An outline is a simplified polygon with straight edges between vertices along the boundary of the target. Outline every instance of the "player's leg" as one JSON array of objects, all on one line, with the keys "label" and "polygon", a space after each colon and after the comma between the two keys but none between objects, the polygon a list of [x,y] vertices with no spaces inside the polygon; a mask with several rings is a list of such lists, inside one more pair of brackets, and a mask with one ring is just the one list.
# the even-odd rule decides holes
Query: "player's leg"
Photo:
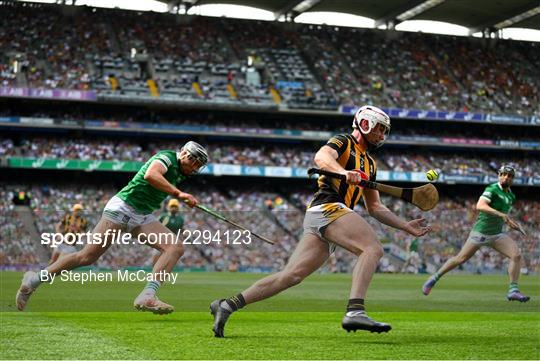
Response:
[{"label": "player's leg", "polygon": [[411,257],[410,251],[407,255],[406,261],[404,263],[401,269],[401,273],[406,273],[409,266],[410,266],[411,262]]},{"label": "player's leg", "polygon": [[64,270],[71,270],[78,267],[92,264],[103,255],[110,246],[114,236],[114,231],[124,230],[125,226],[116,223],[108,219],[102,217],[91,233],[92,241],[85,245],[80,251],[68,254],[59,258],[56,262],[50,265],[46,269],[49,274],[56,274]]},{"label": "player's leg", "polygon": [[49,264],[53,264],[59,257],[61,253],[57,248],[55,248],[52,253],[51,258],[49,262]]},{"label": "player's leg", "polygon": [[174,311],[174,307],[158,299],[156,293],[159,288],[166,279],[184,252],[181,239],[176,240],[176,235],[158,221],[153,222],[136,227],[132,232],[134,237],[138,237],[142,241],[146,241],[149,246],[159,251],[160,254],[153,266],[152,274],[153,274],[152,280],[148,281],[144,288],[134,301],[134,307],[139,310],[144,311],[150,311],[157,314],[166,314]]},{"label": "player's leg", "polygon": [[[78,267],[92,264],[107,250],[111,243],[110,242],[113,236],[111,232],[107,232],[107,230],[114,230],[123,229],[123,226],[115,223],[102,217],[92,232],[93,240],[98,241],[97,234],[100,234],[102,242],[98,244],[87,243],[82,250],[58,258],[55,262],[51,264],[45,269],[48,274],[57,274],[64,270],[71,270]],[[31,295],[42,282],[40,275],[42,271],[39,273],[30,271],[25,273],[19,289],[16,296],[16,302],[18,309],[22,311]]]},{"label": "player's leg", "polygon": [[365,312],[364,301],[367,291],[380,259],[384,253],[383,247],[378,240],[375,232],[372,228],[361,216],[354,212],[350,212],[340,217],[330,224],[323,233],[324,237],[348,250],[358,256],[358,259],[352,273],[352,284],[346,313],[341,324],[346,331],[367,330],[373,332],[386,332],[392,329],[390,325],[378,322],[368,317]]},{"label": "player's leg", "polygon": [[54,250],[58,252],[58,254],[55,261],[53,262],[48,263],[51,264],[55,262],[60,258],[64,257],[70,254],[78,252],[77,251],[77,249],[72,245],[61,244]]},{"label": "player's leg", "polygon": [[518,283],[521,265],[521,252],[516,242],[506,234],[505,234],[492,242],[491,247],[505,256],[509,258],[508,274],[510,283],[507,298],[510,301],[515,301],[526,302],[531,298],[524,295],[519,291]]},{"label": "player's leg", "polygon": [[423,294],[427,296],[440,278],[445,274],[462,264],[469,260],[481,247],[483,242],[481,238],[476,237],[476,235],[471,232],[471,234],[461,249],[456,256],[449,258],[437,272],[430,277],[424,284],[422,290]]},{"label": "player's leg", "polygon": [[293,286],[298,284],[309,275],[322,266],[329,256],[329,245],[319,237],[310,233],[304,235],[293,253],[284,269],[277,273],[266,277],[258,281],[241,293],[247,305],[248,304],[260,301],[275,295]]},{"label": "player's leg", "polygon": [[224,327],[227,320],[231,313],[243,307],[248,304],[263,300],[279,293],[299,283],[305,278],[316,270],[328,259],[329,253],[329,245],[318,236],[312,233],[305,233],[293,253],[284,269],[279,272],[266,277],[256,282],[251,286],[237,295],[227,299],[215,300],[210,306],[214,319],[214,333],[216,337],[224,337]]}]

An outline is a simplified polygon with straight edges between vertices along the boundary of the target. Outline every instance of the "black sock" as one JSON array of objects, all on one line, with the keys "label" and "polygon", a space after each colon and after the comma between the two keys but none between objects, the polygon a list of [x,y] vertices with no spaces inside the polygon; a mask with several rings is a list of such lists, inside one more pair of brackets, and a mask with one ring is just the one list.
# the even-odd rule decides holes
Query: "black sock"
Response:
[{"label": "black sock", "polygon": [[242,308],[246,305],[246,302],[244,298],[240,292],[238,295],[229,298],[225,300],[225,301],[232,311],[235,311]]},{"label": "black sock", "polygon": [[347,312],[350,311],[361,311],[365,310],[364,303],[364,299],[358,298],[354,298],[356,299],[349,299],[347,307]]}]

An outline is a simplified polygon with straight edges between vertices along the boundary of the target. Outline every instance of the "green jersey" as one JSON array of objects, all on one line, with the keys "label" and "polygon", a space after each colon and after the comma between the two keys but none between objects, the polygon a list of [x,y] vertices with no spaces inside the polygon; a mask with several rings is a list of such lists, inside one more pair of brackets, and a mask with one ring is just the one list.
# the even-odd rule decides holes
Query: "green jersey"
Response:
[{"label": "green jersey", "polygon": [[159,221],[170,230],[174,233],[177,234],[180,229],[182,229],[184,223],[184,219],[180,214],[180,213],[173,214],[169,212],[165,212],[167,213],[164,213],[160,216]]},{"label": "green jersey", "polygon": [[161,204],[168,194],[155,188],[144,179],[144,175],[152,162],[157,161],[161,163],[166,169],[164,176],[170,183],[174,185],[188,178],[182,174],[179,167],[175,151],[169,150],[164,150],[157,153],[148,160],[136,174],[133,178],[116,196],[120,198],[125,202],[131,206],[138,212],[142,214],[149,214],[160,208]]},{"label": "green jersey", "polygon": [[412,241],[411,241],[409,249],[410,252],[418,252],[419,246],[419,242],[418,238],[416,238]]},{"label": "green jersey", "polygon": [[[509,188],[507,192],[503,191],[502,187],[498,182],[488,185],[481,196],[484,199],[488,202],[490,207],[505,214],[509,212],[516,199],[515,195],[511,191]],[[492,235],[501,233],[505,221],[500,217],[489,214],[485,212],[480,212],[474,225],[473,230],[486,235]]]}]

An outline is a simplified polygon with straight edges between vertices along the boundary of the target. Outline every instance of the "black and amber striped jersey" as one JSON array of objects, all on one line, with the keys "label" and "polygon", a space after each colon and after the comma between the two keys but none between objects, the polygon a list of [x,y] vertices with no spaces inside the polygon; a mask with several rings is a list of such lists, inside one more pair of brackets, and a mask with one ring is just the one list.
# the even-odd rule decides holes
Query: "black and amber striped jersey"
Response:
[{"label": "black and amber striped jersey", "polygon": [[81,216],[76,216],[70,213],[64,216],[61,221],[61,227],[60,229],[62,233],[79,233],[86,232],[87,227],[88,223],[87,219]]},{"label": "black and amber striped jersey", "polygon": [[[337,151],[338,155],[337,162],[346,170],[350,170],[359,169],[366,173],[370,181],[376,181],[376,162],[358,142],[354,136],[350,134],[340,134],[331,138],[326,145]],[[313,199],[307,208],[322,204],[339,202],[344,204],[352,210],[361,198],[363,192],[363,188],[359,186],[348,184],[342,180],[321,175],[318,179],[318,185],[319,189],[315,194]]]}]

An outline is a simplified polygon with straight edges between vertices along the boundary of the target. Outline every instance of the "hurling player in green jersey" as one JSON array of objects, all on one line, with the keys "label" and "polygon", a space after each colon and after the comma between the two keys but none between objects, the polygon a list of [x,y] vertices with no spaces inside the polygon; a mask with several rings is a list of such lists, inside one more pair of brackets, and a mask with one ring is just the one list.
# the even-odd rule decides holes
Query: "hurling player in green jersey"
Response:
[{"label": "hurling player in green jersey", "polygon": [[509,258],[508,272],[510,281],[507,299],[511,301],[527,302],[530,298],[519,291],[518,283],[521,261],[521,253],[516,242],[502,230],[505,222],[510,228],[524,232],[518,223],[510,218],[508,214],[517,197],[510,190],[515,174],[515,169],[509,165],[502,165],[498,172],[499,182],[488,185],[479,199],[476,208],[480,212],[467,240],[458,254],[450,259],[433,275],[423,284],[423,294],[428,295],[437,282],[443,275],[467,261],[483,246],[489,246]]},{"label": "hurling player in green jersey", "polygon": [[69,270],[94,263],[108,248],[113,243],[119,243],[119,231],[132,234],[128,244],[147,240],[149,245],[162,253],[154,266],[151,274],[147,275],[148,283],[134,302],[135,309],[162,314],[173,312],[173,307],[159,300],[156,296],[156,292],[163,282],[170,278],[170,273],[184,252],[181,240],[177,241],[174,233],[161,224],[153,212],[160,208],[162,202],[169,195],[185,202],[188,206],[193,207],[199,203],[193,195],[181,191],[176,185],[197,172],[208,163],[208,152],[196,142],[190,141],[178,151],[168,150],[160,151],[149,159],[123,189],[110,199],[103,211],[102,217],[90,235],[92,242],[88,242],[82,250],[68,255],[56,261],[40,272],[26,272],[16,296],[18,310],[23,310],[29,298],[42,281],[53,279],[55,275],[64,270]]}]

